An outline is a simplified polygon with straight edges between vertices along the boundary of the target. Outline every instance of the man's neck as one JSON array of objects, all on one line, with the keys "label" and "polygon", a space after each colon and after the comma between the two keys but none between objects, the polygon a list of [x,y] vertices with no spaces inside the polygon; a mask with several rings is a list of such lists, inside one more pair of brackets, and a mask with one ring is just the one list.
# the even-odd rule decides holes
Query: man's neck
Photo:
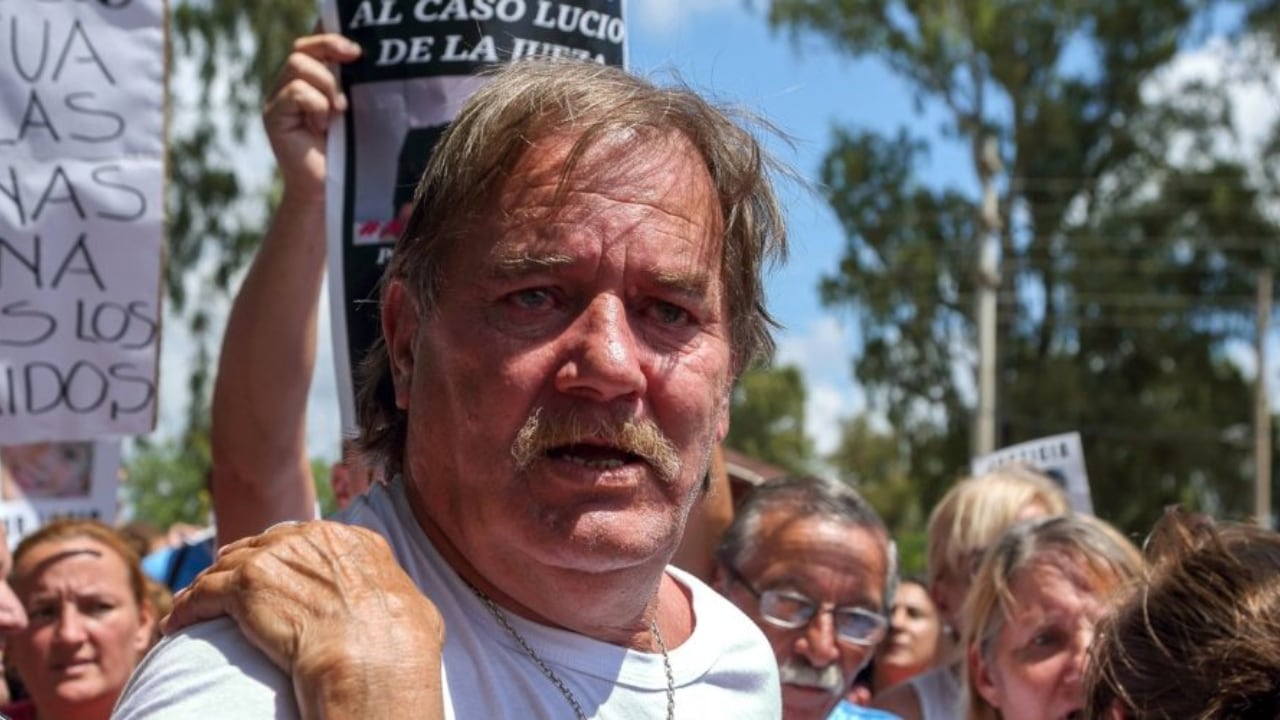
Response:
[{"label": "man's neck", "polygon": [[662,557],[645,564],[603,573],[591,573],[561,568],[540,566],[535,570],[513,563],[508,567],[482,569],[476,566],[426,514],[415,501],[412,483],[405,484],[414,517],[439,554],[466,583],[492,600],[501,610],[538,623],[567,630],[616,645],[644,652],[660,651],[651,628],[656,621],[668,650],[679,646],[691,635],[693,626],[692,593],[665,573],[666,558]]}]

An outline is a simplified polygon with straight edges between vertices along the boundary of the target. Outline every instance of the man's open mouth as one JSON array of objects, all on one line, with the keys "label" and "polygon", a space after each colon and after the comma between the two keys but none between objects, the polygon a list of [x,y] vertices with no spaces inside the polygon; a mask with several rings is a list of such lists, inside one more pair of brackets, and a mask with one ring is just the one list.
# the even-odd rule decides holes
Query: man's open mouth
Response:
[{"label": "man's open mouth", "polygon": [[629,464],[643,462],[643,458],[637,455],[611,446],[582,443],[576,443],[549,448],[545,454],[551,459],[566,461],[589,468],[606,470],[620,468]]}]

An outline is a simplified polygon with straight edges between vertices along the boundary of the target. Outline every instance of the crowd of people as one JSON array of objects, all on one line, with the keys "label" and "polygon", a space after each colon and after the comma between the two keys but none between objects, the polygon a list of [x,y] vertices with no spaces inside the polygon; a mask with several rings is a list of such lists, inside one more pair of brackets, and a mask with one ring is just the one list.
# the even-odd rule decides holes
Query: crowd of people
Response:
[{"label": "crowd of people", "polygon": [[[347,102],[331,68],[359,57],[359,48],[335,35],[298,40],[264,113],[285,186],[280,206],[231,312],[212,408],[217,553],[177,598],[158,632],[169,599],[144,572],[139,547],[100,522],[60,520],[0,552],[0,629],[6,638],[5,665],[24,691],[4,712],[15,718],[578,718],[995,719],[1275,718],[1280,715],[1280,537],[1270,531],[1171,512],[1155,529],[1145,553],[1104,521],[1072,512],[1059,486],[1023,466],[958,481],[933,510],[927,527],[927,577],[900,579],[897,545],[877,513],[854,488],[830,478],[792,477],[762,484],[733,506],[717,447],[726,435],[734,378],[773,347],[762,271],[786,256],[786,236],[767,157],[747,123],[683,87],[661,87],[621,70],[584,63],[521,62],[494,71],[438,142],[413,197],[379,296],[382,334],[362,370],[359,442],[344,448],[338,521],[318,521],[304,437],[324,251],[325,130]],[[152,574],[174,587],[179,573],[171,559]]]}]

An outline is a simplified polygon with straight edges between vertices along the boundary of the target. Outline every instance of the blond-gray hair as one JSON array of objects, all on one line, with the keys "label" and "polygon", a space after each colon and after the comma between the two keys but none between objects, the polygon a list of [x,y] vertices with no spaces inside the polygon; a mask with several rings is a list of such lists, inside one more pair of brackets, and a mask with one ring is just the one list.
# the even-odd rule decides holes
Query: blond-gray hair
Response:
[{"label": "blond-gray hair", "polygon": [[[988,665],[994,662],[994,645],[1010,614],[1017,605],[1011,586],[1020,571],[1038,562],[1046,562],[1085,579],[1096,596],[1110,599],[1128,590],[1142,574],[1143,561],[1138,549],[1114,527],[1089,515],[1062,515],[1024,522],[1012,526],[984,556],[966,598],[963,614],[963,646],[968,653],[977,653]],[[998,720],[999,712],[978,693],[971,666],[966,662],[967,720]]]}]

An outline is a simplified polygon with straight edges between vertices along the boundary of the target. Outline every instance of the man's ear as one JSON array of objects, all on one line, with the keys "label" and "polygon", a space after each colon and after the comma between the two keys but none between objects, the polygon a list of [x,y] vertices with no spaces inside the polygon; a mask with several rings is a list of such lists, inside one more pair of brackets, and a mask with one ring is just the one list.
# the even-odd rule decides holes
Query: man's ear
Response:
[{"label": "man's ear", "polygon": [[730,423],[730,412],[733,384],[731,383],[728,389],[723,394],[717,409],[716,442],[717,445],[721,444],[727,436]]},{"label": "man's ear", "polygon": [[388,354],[389,367],[393,383],[397,408],[406,409],[411,390],[419,317],[417,304],[400,279],[391,281],[384,296],[381,309],[382,326]]},{"label": "man's ear", "polygon": [[986,702],[998,710],[1002,704],[1002,692],[995,682],[991,674],[989,666],[976,644],[970,646],[967,650],[967,658],[970,681],[973,687]]}]

